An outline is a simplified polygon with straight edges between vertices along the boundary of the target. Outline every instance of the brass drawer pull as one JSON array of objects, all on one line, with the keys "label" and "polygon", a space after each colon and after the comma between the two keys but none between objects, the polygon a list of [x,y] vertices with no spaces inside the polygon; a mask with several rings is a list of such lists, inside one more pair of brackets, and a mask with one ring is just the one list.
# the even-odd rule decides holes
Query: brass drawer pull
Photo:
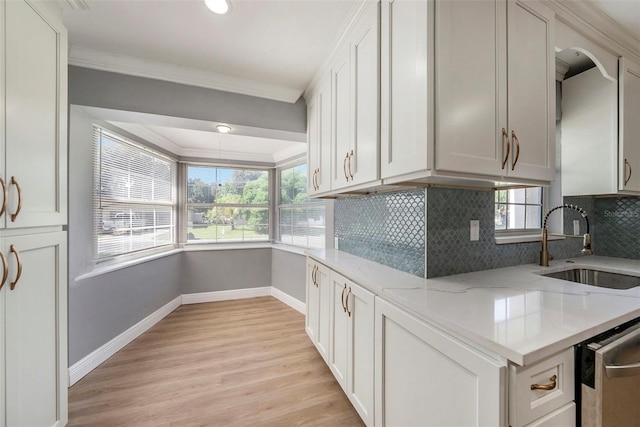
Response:
[{"label": "brass drawer pull", "polygon": [[515,132],[516,131],[512,131],[512,138],[515,142],[516,148],[516,155],[512,165],[512,169],[513,171],[518,161],[520,152],[520,144]]},{"label": "brass drawer pull", "polygon": [[349,175],[352,181],[353,181],[354,177],[352,173],[351,164],[351,159],[352,159],[354,155],[354,151],[352,149],[348,155],[348,169]]},{"label": "brass drawer pull", "polygon": [[632,174],[632,169],[630,164],[627,160],[626,157],[624,161],[625,163],[625,177],[626,175],[626,169],[627,165],[629,169],[629,174],[627,178],[624,181],[624,186],[626,186],[631,178]]},{"label": "brass drawer pull", "polygon": [[22,207],[22,195],[21,188],[18,182],[14,176],[12,176],[11,181],[12,184],[16,186],[18,193],[18,205],[16,211],[11,216],[11,221],[14,223]]},{"label": "brass drawer pull", "polygon": [[537,384],[533,384],[530,386],[532,391],[533,390],[552,390],[556,388],[557,384],[557,377],[558,376],[554,375],[549,378],[551,382],[551,384],[543,384],[545,385]]},{"label": "brass drawer pull", "polygon": [[3,266],[3,272],[2,279],[0,283],[0,290],[1,290],[5,283],[8,275],[8,265],[7,260],[4,254],[0,251],[0,258],[2,262]]},{"label": "brass drawer pull", "polygon": [[349,309],[349,296],[350,296],[352,292],[351,288],[349,288],[349,290],[346,296],[346,301],[345,305],[346,311],[347,312],[349,317],[351,317],[351,312]]},{"label": "brass drawer pull", "polygon": [[345,312],[347,311],[344,299],[345,293],[346,289],[347,291],[347,286],[345,282],[343,289],[341,297],[342,307],[343,305],[343,311]]},{"label": "brass drawer pull", "polygon": [[349,182],[349,177],[347,173],[347,167],[346,165],[349,158],[349,152],[347,152],[344,159],[343,164],[343,171],[347,182]]},{"label": "brass drawer pull", "polygon": [[4,179],[0,178],[0,184],[2,187],[3,197],[3,201],[0,210],[0,216],[1,216],[5,213],[7,205],[8,197],[8,190],[5,182]]},{"label": "brass drawer pull", "polygon": [[505,169],[505,167],[508,161],[510,152],[510,146],[511,146],[509,138],[507,132],[504,127],[502,130],[503,141],[506,141],[506,153],[504,157],[502,162],[501,169]]},{"label": "brass drawer pull", "polygon": [[18,268],[15,280],[10,284],[10,290],[14,290],[17,284],[20,279],[22,272],[22,263],[19,252],[18,251],[13,244],[10,247],[10,252],[14,253],[17,261]]}]

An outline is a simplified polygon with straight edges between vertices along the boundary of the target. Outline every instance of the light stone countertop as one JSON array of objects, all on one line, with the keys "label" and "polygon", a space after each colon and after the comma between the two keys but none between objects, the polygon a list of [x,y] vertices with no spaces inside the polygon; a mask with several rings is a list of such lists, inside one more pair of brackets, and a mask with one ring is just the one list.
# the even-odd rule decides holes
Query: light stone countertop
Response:
[{"label": "light stone countertop", "polygon": [[640,317],[640,286],[627,290],[608,289],[540,276],[540,272],[550,272],[579,267],[595,267],[601,270],[640,276],[640,261],[627,259],[592,256],[550,262],[547,268],[531,264],[429,279],[424,279],[336,250],[310,250],[308,255],[355,282],[419,318],[449,330],[474,343],[519,365],[528,365],[630,320]]}]

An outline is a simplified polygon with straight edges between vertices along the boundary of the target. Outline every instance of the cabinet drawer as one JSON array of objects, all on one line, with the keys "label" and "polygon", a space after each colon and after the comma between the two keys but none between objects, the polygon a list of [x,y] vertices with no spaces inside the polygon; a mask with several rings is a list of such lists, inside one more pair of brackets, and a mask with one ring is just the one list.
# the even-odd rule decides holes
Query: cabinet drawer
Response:
[{"label": "cabinet drawer", "polygon": [[561,407],[574,400],[574,356],[573,347],[530,366],[521,367],[513,365],[509,366],[509,424],[513,427],[523,426]]}]

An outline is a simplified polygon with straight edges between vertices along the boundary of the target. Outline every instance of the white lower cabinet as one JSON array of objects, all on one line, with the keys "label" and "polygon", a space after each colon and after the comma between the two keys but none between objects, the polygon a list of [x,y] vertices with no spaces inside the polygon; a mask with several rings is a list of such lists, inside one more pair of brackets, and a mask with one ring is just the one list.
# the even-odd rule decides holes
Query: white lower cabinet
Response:
[{"label": "white lower cabinet", "polygon": [[4,395],[6,400],[6,415],[0,421],[0,425],[13,426],[64,426],[67,421],[67,342],[66,338],[67,298],[66,268],[67,262],[66,231],[7,237],[3,239],[2,252],[6,259],[6,281],[2,289],[4,304],[3,310],[5,333]]},{"label": "white lower cabinet", "polygon": [[336,378],[360,416],[367,425],[373,425],[373,405],[374,395],[373,391],[374,349],[374,294],[357,285],[339,274],[331,272],[331,327],[332,337],[329,360],[329,365]]},{"label": "white lower cabinet", "polygon": [[305,320],[305,330],[323,358],[328,364],[328,358],[330,342],[330,336],[329,332],[330,322],[330,270],[325,266],[310,259],[307,261],[307,278],[306,291],[307,299],[306,303],[307,307],[307,314]]},{"label": "white lower cabinet", "polygon": [[376,407],[375,422],[376,426],[505,426],[506,361],[493,358],[463,343],[379,298],[375,299],[375,345],[376,349],[375,384]]},{"label": "white lower cabinet", "polygon": [[416,317],[313,259],[307,258],[307,299],[306,330],[359,415],[367,426],[428,426],[575,427],[573,347],[529,365],[519,366],[452,333]]}]

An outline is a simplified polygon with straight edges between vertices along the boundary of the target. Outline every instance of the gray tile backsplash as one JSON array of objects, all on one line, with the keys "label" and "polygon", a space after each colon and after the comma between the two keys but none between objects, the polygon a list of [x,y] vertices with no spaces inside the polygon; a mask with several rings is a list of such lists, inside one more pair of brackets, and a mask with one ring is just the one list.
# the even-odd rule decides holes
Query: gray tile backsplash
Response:
[{"label": "gray tile backsplash", "polygon": [[335,224],[335,234],[339,242],[339,249],[361,257],[419,276],[424,277],[425,273],[425,204],[424,189],[404,191],[337,200],[334,206]]},{"label": "gray tile backsplash", "polygon": [[[496,245],[494,239],[494,192],[487,191],[429,188],[336,200],[335,206],[335,232],[341,250],[423,277],[437,277],[467,272],[539,262],[540,242]],[[640,244],[637,239],[640,228],[640,203],[637,198],[614,199],[602,199],[567,197],[565,203],[578,205],[589,213],[594,249],[598,255],[640,257]],[[556,259],[581,256],[582,239],[567,239],[549,242],[549,249]],[[565,234],[572,234],[572,220],[582,218],[576,211],[564,209]],[[480,239],[471,243],[469,239],[469,220],[480,220]]]}]

